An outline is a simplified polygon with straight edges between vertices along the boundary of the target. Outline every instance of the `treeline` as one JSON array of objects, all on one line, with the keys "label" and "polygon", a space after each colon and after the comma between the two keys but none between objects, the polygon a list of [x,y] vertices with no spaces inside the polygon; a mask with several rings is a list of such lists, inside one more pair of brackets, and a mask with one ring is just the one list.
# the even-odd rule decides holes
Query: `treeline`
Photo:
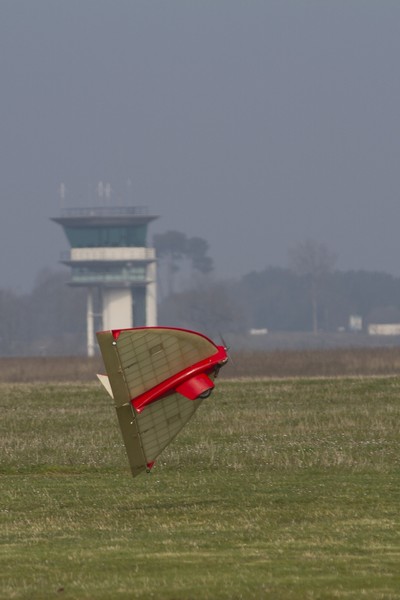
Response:
[{"label": "treeline", "polygon": [[47,270],[40,273],[31,293],[20,294],[7,290],[0,290],[0,356],[40,356],[63,355],[83,355],[86,351],[86,291],[68,286],[69,276],[68,270],[57,272]]},{"label": "treeline", "polygon": [[384,273],[363,271],[338,271],[322,273],[315,282],[311,273],[299,274],[289,268],[269,267],[264,270],[247,274],[237,281],[203,284],[194,289],[171,295],[160,305],[160,319],[177,325],[197,327],[214,333],[218,328],[222,331],[243,332],[253,328],[274,331],[313,331],[317,325],[318,331],[334,332],[348,329],[350,316],[361,316],[364,332],[370,323],[400,323],[400,279]]},{"label": "treeline", "polygon": [[[219,333],[243,333],[252,328],[286,332],[312,331],[317,324],[318,331],[334,332],[348,328],[350,315],[360,315],[365,330],[369,323],[389,323],[400,322],[400,279],[384,273],[361,271],[342,271],[321,272],[317,279],[310,273],[299,273],[290,268],[269,267],[262,271],[250,273],[235,281],[216,281],[210,273],[197,273],[189,290],[173,292],[159,300],[159,324],[192,328],[214,336]],[[40,274],[31,293],[18,294],[8,290],[0,290],[0,356],[21,356],[84,355],[86,351],[86,290],[68,286],[69,274],[66,269],[59,272],[45,271]]]}]

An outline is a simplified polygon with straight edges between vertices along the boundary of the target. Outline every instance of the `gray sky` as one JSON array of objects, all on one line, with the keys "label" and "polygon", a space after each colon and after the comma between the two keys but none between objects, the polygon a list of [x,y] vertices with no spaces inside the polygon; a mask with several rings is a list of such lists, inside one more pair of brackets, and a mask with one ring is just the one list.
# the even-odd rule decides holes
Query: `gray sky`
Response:
[{"label": "gray sky", "polygon": [[151,233],[175,229],[208,239],[218,276],[233,277],[271,265],[288,265],[288,248],[308,238],[323,242],[338,255],[338,269],[362,268],[400,274],[400,2],[396,0],[179,0],[0,0],[0,256],[0,288],[29,289],[42,267],[58,268],[59,253],[67,248],[61,229],[48,219],[59,214],[60,200],[57,191],[61,181],[67,186],[66,207],[92,205],[98,180],[112,183],[114,204],[145,205],[161,217],[151,228]]}]

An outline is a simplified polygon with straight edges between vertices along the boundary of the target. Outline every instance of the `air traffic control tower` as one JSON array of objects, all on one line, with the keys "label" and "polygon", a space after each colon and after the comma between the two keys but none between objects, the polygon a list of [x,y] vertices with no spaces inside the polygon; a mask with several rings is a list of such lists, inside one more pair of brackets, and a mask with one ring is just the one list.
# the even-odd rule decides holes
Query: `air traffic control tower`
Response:
[{"label": "air traffic control tower", "polygon": [[72,208],[62,209],[61,216],[51,219],[62,226],[71,248],[62,258],[62,262],[71,268],[71,285],[87,287],[87,348],[88,356],[93,356],[95,352],[94,325],[95,318],[101,318],[100,329],[104,330],[142,326],[155,326],[157,322],[156,279],[156,262],[155,249],[146,246],[148,224],[158,217],[149,214],[145,207],[108,207],[102,206],[90,208]]}]

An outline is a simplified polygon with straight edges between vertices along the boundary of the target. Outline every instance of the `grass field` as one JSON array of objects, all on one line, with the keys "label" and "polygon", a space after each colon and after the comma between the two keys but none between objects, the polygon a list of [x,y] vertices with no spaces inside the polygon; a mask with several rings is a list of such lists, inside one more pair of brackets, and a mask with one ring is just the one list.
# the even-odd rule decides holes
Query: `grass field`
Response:
[{"label": "grass field", "polygon": [[394,377],[221,381],[212,397],[204,403],[188,426],[162,455],[151,474],[131,479],[112,404],[97,384],[1,384],[0,484],[1,533],[0,598],[65,599],[159,598],[167,600],[194,599],[400,599],[400,379]]}]

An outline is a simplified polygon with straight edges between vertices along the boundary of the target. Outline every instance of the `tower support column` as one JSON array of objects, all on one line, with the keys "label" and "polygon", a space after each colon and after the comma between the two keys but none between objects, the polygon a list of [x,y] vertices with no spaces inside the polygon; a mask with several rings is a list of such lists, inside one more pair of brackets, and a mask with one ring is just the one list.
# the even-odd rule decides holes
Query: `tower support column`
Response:
[{"label": "tower support column", "polygon": [[114,288],[102,287],[102,326],[103,330],[129,328],[133,327],[132,293],[130,287],[124,287]]},{"label": "tower support column", "polygon": [[92,288],[88,288],[87,299],[87,353],[88,357],[93,357],[95,354],[94,323],[93,297],[93,292]]}]

